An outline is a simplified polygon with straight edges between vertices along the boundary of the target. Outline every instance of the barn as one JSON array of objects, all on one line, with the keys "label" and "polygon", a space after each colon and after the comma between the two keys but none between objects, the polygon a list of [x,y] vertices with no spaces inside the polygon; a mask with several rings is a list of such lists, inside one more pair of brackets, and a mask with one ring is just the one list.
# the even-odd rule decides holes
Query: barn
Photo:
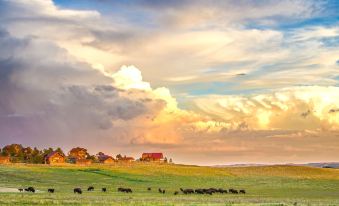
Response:
[{"label": "barn", "polygon": [[162,161],[164,157],[163,158],[163,153],[143,153],[141,159],[139,160],[143,161],[154,162],[158,162]]},{"label": "barn", "polygon": [[10,162],[10,157],[8,156],[0,156],[0,164],[9,164]]},{"label": "barn", "polygon": [[57,151],[53,151],[55,152],[52,152],[45,157],[45,164],[60,164],[65,163],[65,156]]}]

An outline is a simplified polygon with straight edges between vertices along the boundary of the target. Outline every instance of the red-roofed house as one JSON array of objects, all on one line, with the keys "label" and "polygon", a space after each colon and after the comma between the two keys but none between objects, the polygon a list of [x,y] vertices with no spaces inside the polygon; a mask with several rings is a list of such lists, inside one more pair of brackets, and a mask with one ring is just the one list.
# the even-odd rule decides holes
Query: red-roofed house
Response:
[{"label": "red-roofed house", "polygon": [[52,152],[45,157],[45,163],[48,164],[58,164],[65,163],[65,156],[61,154],[57,151],[53,151],[55,152]]},{"label": "red-roofed house", "polygon": [[155,162],[159,162],[163,160],[164,156],[163,158],[163,153],[143,153],[141,159],[139,160],[144,161]]}]

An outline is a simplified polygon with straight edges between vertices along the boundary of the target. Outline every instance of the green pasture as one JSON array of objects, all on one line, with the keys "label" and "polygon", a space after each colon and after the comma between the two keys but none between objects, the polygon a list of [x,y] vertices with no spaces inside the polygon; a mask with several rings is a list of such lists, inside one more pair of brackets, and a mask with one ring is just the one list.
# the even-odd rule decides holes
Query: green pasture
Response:
[{"label": "green pasture", "polygon": [[[113,165],[109,166],[103,165],[79,166],[70,165],[56,166],[14,164],[16,165],[0,165],[0,205],[268,205],[339,205],[339,170],[292,166],[233,167],[223,168],[199,167],[195,166],[175,165],[140,164]],[[224,188],[245,189],[248,194],[234,195],[229,194],[201,195],[196,194],[190,195],[173,195],[174,191],[179,191],[179,187],[186,188]],[[13,192],[13,188],[24,188],[30,186],[35,187],[39,192],[34,194]],[[130,187],[133,191],[132,195],[117,192],[117,187]],[[73,188],[80,187],[85,192],[81,195],[73,194]],[[95,192],[87,192],[87,186],[95,186]],[[53,194],[47,193],[47,188],[53,188],[57,191]],[[158,188],[166,189],[166,194],[158,194]],[[106,187],[109,192],[101,193],[101,187]],[[152,191],[147,191],[148,187],[152,187]]]}]

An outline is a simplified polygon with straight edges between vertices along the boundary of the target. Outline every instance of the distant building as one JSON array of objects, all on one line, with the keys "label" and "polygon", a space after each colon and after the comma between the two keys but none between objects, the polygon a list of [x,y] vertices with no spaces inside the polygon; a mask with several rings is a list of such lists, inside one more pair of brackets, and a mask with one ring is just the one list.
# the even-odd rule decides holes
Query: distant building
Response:
[{"label": "distant building", "polygon": [[65,156],[57,151],[53,151],[55,152],[52,152],[45,157],[45,164],[60,164],[65,163]]},{"label": "distant building", "polygon": [[8,156],[0,156],[0,164],[8,164],[12,161],[10,161],[10,157]]},{"label": "distant building", "polygon": [[73,162],[77,165],[91,165],[92,164],[92,160],[88,159],[75,159],[75,162]]},{"label": "distant building", "polygon": [[164,157],[163,158],[163,153],[143,153],[141,158],[140,159],[141,161],[154,162],[158,162],[163,161]]},{"label": "distant building", "polygon": [[102,155],[98,156],[98,159],[100,163],[107,164],[113,164],[115,161],[116,160],[112,157],[108,155]]},{"label": "distant building", "polygon": [[117,161],[120,162],[130,163],[134,161],[135,159],[132,157],[122,156],[124,157],[121,157],[117,158]]}]

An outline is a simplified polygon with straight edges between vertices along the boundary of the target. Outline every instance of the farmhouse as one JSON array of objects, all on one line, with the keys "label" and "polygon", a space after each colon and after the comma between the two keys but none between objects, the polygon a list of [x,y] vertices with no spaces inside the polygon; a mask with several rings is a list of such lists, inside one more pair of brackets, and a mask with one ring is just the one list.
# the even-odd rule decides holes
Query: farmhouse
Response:
[{"label": "farmhouse", "polygon": [[10,157],[8,156],[0,156],[0,164],[6,164],[10,163]]},{"label": "farmhouse", "polygon": [[140,159],[141,161],[154,162],[158,162],[163,161],[163,153],[143,153],[141,158]]},{"label": "farmhouse", "polygon": [[55,152],[52,152],[45,157],[45,164],[60,164],[65,163],[65,156],[57,151],[53,151]]},{"label": "farmhouse", "polygon": [[98,159],[100,163],[107,164],[111,164],[115,162],[114,158],[108,155],[101,155],[97,157],[99,158]]}]

